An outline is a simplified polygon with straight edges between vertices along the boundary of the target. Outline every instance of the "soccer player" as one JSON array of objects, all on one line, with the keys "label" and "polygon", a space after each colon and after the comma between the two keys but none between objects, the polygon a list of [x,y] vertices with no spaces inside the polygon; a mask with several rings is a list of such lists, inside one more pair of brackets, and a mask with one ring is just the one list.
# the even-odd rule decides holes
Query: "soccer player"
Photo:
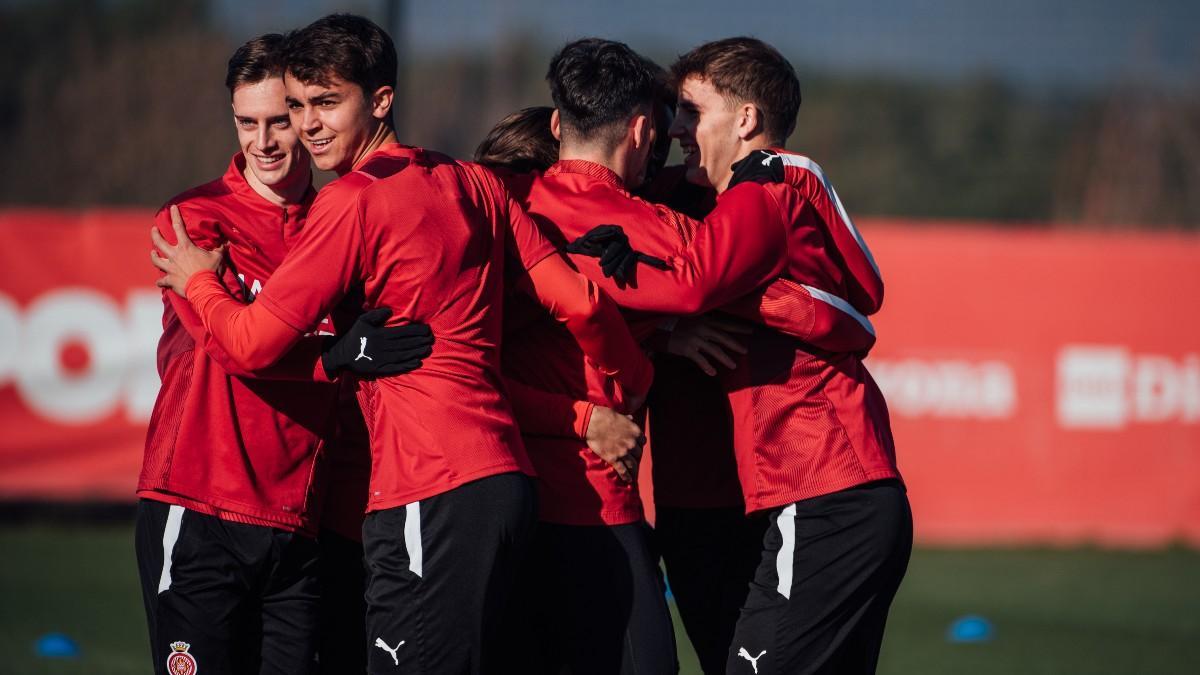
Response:
[{"label": "soccer player", "polygon": [[[172,292],[164,292],[163,334],[157,353],[162,383],[147,436],[144,463],[138,485],[136,548],[156,672],[257,673],[308,672],[317,635],[317,542],[325,479],[324,455],[331,451],[340,385],[258,379],[272,377],[300,380],[327,379],[313,369],[326,345],[323,337],[306,338],[281,364],[269,369],[245,370],[213,341],[188,303]],[[268,34],[245,43],[230,59],[226,77],[240,149],[221,178],[186,192],[167,202],[189,216],[191,236],[209,246],[227,246],[229,267],[223,281],[248,303],[267,281],[301,228],[313,197],[309,159],[288,116],[283,85],[280,35]],[[414,367],[433,340],[425,335],[409,346],[416,349]],[[170,237],[171,224],[166,207],[156,217],[157,227]],[[388,333],[371,331],[350,338],[384,339]]]},{"label": "soccer player", "polygon": [[[665,351],[655,355],[656,377],[646,405],[653,468],[652,481],[656,518],[654,526],[655,540],[683,626],[704,673],[724,673],[729,645],[760,554],[761,542],[766,526],[764,519],[746,517],[734,456],[732,423],[728,400],[718,378],[716,366],[734,367],[737,354],[746,352],[740,339],[736,351],[728,344],[728,324],[712,313],[696,317],[681,317],[670,332]],[[716,205],[714,189],[686,182],[684,165],[664,166],[672,139],[666,132],[673,123],[678,96],[668,71],[651,62],[661,92],[655,106],[655,125],[658,132],[647,183],[638,190],[639,196],[700,220]],[[854,324],[849,328],[864,339],[862,350],[868,349],[875,337]],[[791,297],[802,304],[808,294],[797,288]],[[785,288],[781,280],[766,289],[768,294]],[[801,336],[814,340],[813,333]]]},{"label": "soccer player", "polygon": [[[506,309],[502,362],[523,439],[537,475],[538,523],[531,557],[519,587],[526,600],[531,673],[672,673],[677,671],[674,633],[636,482],[640,443],[609,452],[595,441],[596,430],[630,428],[640,436],[640,428],[620,414],[637,412],[604,372],[589,365],[574,337],[514,297]],[[522,190],[534,171],[543,170],[557,159],[557,142],[549,134],[549,109],[527,109],[503,119],[481,145],[477,156],[517,190]],[[557,432],[548,420],[565,420]]]},{"label": "soccer player", "polygon": [[[857,355],[812,353],[764,332],[754,333],[745,360],[726,381],[732,411],[738,469],[748,512],[766,515],[770,524],[747,601],[741,613],[726,664],[729,673],[874,672],[889,607],[906,569],[911,547],[912,517],[898,469],[884,399]],[[679,113],[670,133],[682,143],[689,181],[717,189],[718,202],[687,248],[666,259],[668,270],[643,269],[635,286],[603,283],[623,306],[652,311],[702,312],[780,275],[807,285],[815,297],[859,318],[879,310],[884,289],[874,259],[821,168],[806,157],[781,150],[794,127],[801,96],[795,72],[777,51],[756,39],[736,38],[704,44],[681,57],[672,67],[680,92]],[[771,178],[735,182],[734,163],[740,161],[747,177],[766,172]],[[657,253],[640,232],[632,239],[639,249]]]},{"label": "soccer player", "polygon": [[[654,568],[645,564],[647,545],[635,488],[623,485],[578,439],[527,438],[539,477],[542,525],[538,532],[540,579],[549,579],[542,603],[545,620],[572,671],[618,672],[618,667],[656,672],[673,667],[671,660],[654,658],[666,652],[665,640],[656,643],[661,591]],[[582,234],[598,221],[618,223],[656,241],[658,248],[670,252],[682,245],[699,224],[671,211],[632,197],[626,187],[641,184],[656,137],[650,116],[656,95],[654,74],[645,61],[624,44],[590,38],[566,45],[553,60],[548,77],[557,109],[552,115],[562,141],[559,161],[540,176],[505,176],[516,194],[522,195],[551,238],[562,243]],[[566,336],[515,320],[522,330],[506,342],[505,364],[511,375],[537,387],[620,407],[603,389],[604,378],[578,372],[579,358]],[[522,152],[533,143],[513,142],[520,137],[522,116],[504,121],[480,152],[494,157],[498,149],[511,148],[513,155],[542,156],[545,152]],[[814,317],[812,296],[803,290],[804,312],[795,330],[816,340]],[[587,584],[579,584],[581,570],[592,569],[590,561],[602,556],[614,562],[601,568],[620,570],[618,574],[587,574]],[[629,603],[619,606],[618,623],[603,620],[617,598]],[[842,319],[861,334],[864,328],[856,321]],[[584,268],[594,279],[602,279],[596,267]],[[692,420],[707,429],[707,420]],[[724,654],[728,640],[718,648]]]},{"label": "soccer player", "polygon": [[[286,80],[291,117],[317,166],[341,176],[320,192],[293,250],[252,305],[240,307],[215,280],[216,256],[191,245],[181,233],[178,247],[156,239],[163,284],[186,296],[221,345],[248,365],[263,366],[276,360],[352,288],[362,288],[366,306],[389,308],[396,320],[426,320],[436,336],[432,355],[406,379],[384,377],[364,387],[360,396],[371,432],[372,466],[369,511],[363,530],[369,568],[367,622],[371,672],[502,672],[504,652],[517,646],[504,643],[504,618],[515,573],[524,556],[534,517],[530,467],[502,390],[499,362],[503,277],[508,273],[569,329],[591,359],[634,401],[647,391],[653,371],[614,307],[590,282],[573,271],[488,170],[397,143],[390,118],[397,59],[391,40],[382,29],[362,17],[332,14],[296,32],[288,42]],[[520,259],[517,269],[505,269],[505,252]]]}]

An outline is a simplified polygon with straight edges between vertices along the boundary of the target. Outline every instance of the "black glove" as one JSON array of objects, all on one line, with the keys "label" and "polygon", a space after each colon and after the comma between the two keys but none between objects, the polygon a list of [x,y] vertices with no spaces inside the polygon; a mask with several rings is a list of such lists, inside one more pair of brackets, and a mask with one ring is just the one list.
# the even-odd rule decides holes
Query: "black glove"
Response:
[{"label": "black glove", "polygon": [[599,263],[604,276],[614,278],[620,285],[625,283],[632,277],[638,261],[664,271],[669,268],[665,260],[636,251],[631,245],[621,226],[610,224],[603,224],[592,229],[566,246],[565,251],[599,258]]},{"label": "black glove", "polygon": [[391,309],[375,309],[362,314],[346,334],[327,339],[322,361],[327,374],[332,379],[339,370],[346,370],[363,376],[383,376],[407,373],[421,366],[423,359],[431,354],[434,340],[428,324],[416,322],[401,326],[388,327],[383,326],[391,315]]},{"label": "black glove", "polygon": [[728,185],[729,189],[742,182],[751,181],[762,183],[779,183],[784,181],[784,167],[783,160],[777,152],[766,150],[755,150],[742,159],[732,165],[733,174]]}]

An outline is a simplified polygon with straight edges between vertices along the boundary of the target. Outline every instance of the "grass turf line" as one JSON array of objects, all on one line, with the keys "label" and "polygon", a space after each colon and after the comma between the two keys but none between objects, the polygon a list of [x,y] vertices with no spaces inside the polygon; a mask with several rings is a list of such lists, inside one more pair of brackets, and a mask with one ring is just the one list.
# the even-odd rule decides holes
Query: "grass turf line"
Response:
[{"label": "grass turf line", "polygon": [[[1200,660],[1200,552],[1178,549],[1153,552],[1127,552],[1096,550],[986,550],[970,551],[918,549],[889,619],[879,672],[886,675],[1088,674],[1194,673]],[[141,674],[148,670],[148,646],[129,526],[77,527],[35,525],[0,528],[0,671],[30,675],[89,672],[100,675]],[[993,641],[979,644],[951,644],[944,639],[949,622],[964,614],[982,614],[996,627]],[[48,632],[64,632],[80,643],[80,660],[47,660],[34,655],[34,640]],[[676,620],[682,675],[698,673],[687,638]]]}]

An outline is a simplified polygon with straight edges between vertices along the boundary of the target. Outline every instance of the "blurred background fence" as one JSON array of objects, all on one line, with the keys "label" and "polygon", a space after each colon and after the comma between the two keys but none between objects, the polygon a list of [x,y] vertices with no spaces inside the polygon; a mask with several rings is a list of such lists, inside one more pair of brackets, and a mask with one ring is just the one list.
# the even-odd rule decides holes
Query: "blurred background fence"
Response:
[{"label": "blurred background fence", "polygon": [[440,2],[274,2],[114,0],[10,0],[0,3],[0,78],[9,88],[0,105],[0,130],[13,146],[0,159],[0,203],[49,206],[156,205],[180,190],[212,178],[235,149],[223,81],[224,63],[236,45],[257,33],[295,28],[335,8],[359,11],[392,28],[404,62],[398,118],[403,140],[467,157],[495,120],[518,107],[549,102],[542,76],[552,52],[567,39],[592,34],[621,39],[663,64],[703,40],[747,32],[772,42],[797,64],[805,99],[791,146],[819,160],[856,214],[1036,222],[1065,226],[1197,229],[1200,217],[1200,8],[1185,0],[1130,4],[1104,0],[958,2],[954,0],[762,2],[743,8],[717,2],[586,2],[447,0]]}]

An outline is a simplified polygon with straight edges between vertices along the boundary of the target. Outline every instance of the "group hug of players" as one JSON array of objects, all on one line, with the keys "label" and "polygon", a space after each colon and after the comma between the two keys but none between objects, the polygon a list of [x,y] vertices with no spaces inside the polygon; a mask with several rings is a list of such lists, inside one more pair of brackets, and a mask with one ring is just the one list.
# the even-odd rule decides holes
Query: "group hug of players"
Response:
[{"label": "group hug of players", "polygon": [[[568,43],[556,54],[546,75],[555,107],[523,109],[498,123],[470,163],[397,142],[392,121],[397,62],[390,36],[365,18],[334,14],[287,35],[263,35],[235,51],[226,73],[240,149],[222,177],[169,200],[151,232],[165,309],[157,362],[163,384],[152,417],[138,489],[136,544],[155,673],[674,673],[679,669],[659,558],[705,673],[872,673],[890,605],[908,563],[913,526],[882,396],[861,361],[876,339],[867,316],[879,310],[884,287],[870,252],[817,163],[781,149],[795,124],[801,93],[793,68],[769,45],[744,37],[703,44],[679,58],[669,73],[621,43],[594,38]],[[646,434],[649,438],[657,526],[646,526],[637,478]],[[672,136],[682,145],[684,165],[664,167]],[[314,191],[310,163],[339,177]]]}]

